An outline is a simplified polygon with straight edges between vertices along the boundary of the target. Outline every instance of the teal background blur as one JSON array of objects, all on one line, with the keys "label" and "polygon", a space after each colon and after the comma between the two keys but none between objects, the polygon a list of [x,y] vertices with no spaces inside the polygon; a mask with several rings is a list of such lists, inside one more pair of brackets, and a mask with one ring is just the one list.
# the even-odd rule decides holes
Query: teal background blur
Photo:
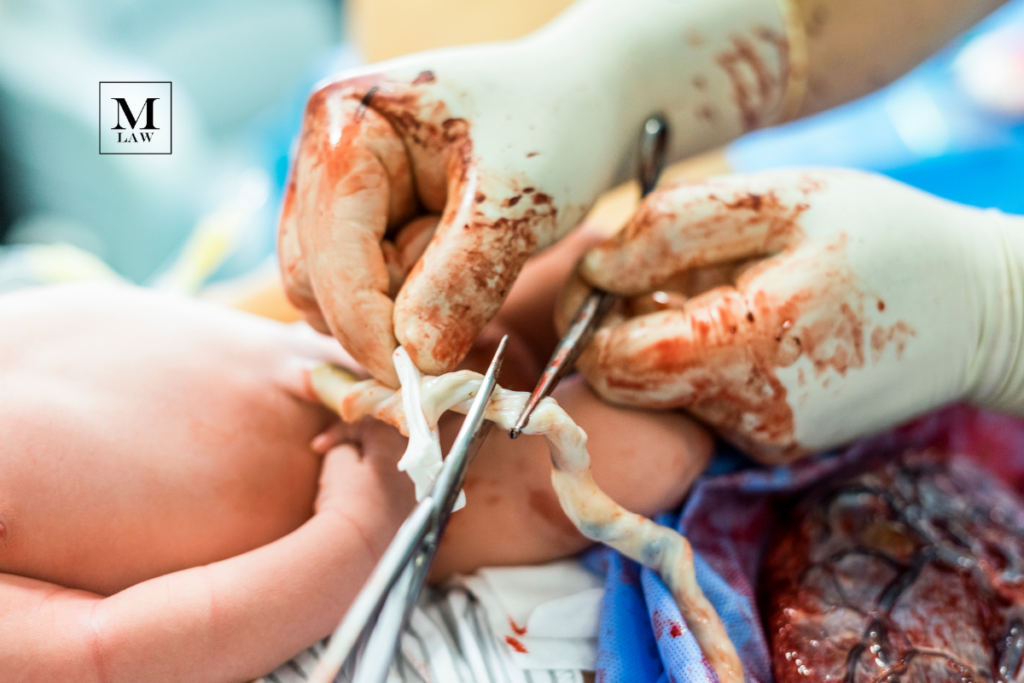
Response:
[{"label": "teal background blur", "polygon": [[[305,98],[319,79],[362,61],[356,50],[345,43],[341,0],[182,0],[172,3],[149,0],[0,0],[0,267],[0,290],[10,288],[4,279],[4,257],[27,250],[25,245],[61,243],[93,255],[123,279],[192,292],[204,283],[273,267],[278,207]],[[727,148],[728,161],[739,172],[798,165],[845,166],[877,171],[956,201],[1024,214],[1024,0],[1015,0],[898,82],[870,96],[812,118],[746,136]],[[98,155],[98,81],[169,80],[174,83],[174,153],[168,157]]]},{"label": "teal background blur", "polygon": [[972,205],[1024,214],[1024,0],[1012,1],[899,81],[867,97],[814,117],[769,130],[753,133],[731,145],[726,156],[736,170],[750,171],[782,166],[842,166],[880,172],[945,198]]},{"label": "teal background blur", "polygon": [[[65,242],[95,254],[123,276],[139,283],[154,282],[178,255],[188,238],[205,219],[216,216],[218,240],[228,243],[216,276],[225,277],[252,269],[272,255],[277,207],[292,138],[298,129],[302,104],[316,80],[359,60],[341,44],[342,22],[338,0],[85,0],[0,0],[0,233],[7,244]],[[100,156],[98,152],[98,81],[173,81],[173,154],[169,156]]]}]

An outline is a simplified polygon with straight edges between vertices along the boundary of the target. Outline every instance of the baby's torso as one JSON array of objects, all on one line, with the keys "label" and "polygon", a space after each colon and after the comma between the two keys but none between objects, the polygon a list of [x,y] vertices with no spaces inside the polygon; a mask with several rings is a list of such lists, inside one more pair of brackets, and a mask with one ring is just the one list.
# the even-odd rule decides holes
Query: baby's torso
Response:
[{"label": "baby's torso", "polygon": [[[108,594],[156,575],[233,556],[276,539],[302,524],[312,513],[320,460],[307,444],[330,419],[320,408],[291,397],[276,384],[268,367],[272,360],[262,346],[225,343],[224,335],[186,330],[160,329],[112,316],[97,323],[94,316],[79,325],[19,317],[0,306],[0,321],[14,322],[18,331],[0,344],[0,570]],[[124,333],[111,335],[110,327],[122,324]]]}]

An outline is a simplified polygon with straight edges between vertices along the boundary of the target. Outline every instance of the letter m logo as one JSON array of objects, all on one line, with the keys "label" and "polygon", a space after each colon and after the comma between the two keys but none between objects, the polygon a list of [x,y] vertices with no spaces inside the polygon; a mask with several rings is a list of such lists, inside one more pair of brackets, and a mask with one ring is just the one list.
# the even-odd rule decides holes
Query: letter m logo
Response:
[{"label": "letter m logo", "polygon": [[142,130],[158,130],[153,121],[153,117],[154,103],[161,98],[150,97],[146,99],[139,112],[138,116],[134,115],[125,97],[115,97],[111,99],[117,104],[117,124],[111,129],[116,130],[124,130],[124,126],[121,125],[121,115],[123,114],[127,121],[131,129],[135,129],[140,118],[145,114],[146,118],[146,124]]},{"label": "letter m logo", "polygon": [[97,104],[98,114],[99,151],[100,155],[113,154],[171,154],[173,149],[173,90],[171,81],[100,81]]}]

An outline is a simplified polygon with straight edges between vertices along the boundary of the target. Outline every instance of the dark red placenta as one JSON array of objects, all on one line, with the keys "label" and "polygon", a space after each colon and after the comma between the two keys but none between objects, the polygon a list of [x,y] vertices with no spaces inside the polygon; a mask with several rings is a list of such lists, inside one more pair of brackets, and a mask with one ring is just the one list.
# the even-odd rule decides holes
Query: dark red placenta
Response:
[{"label": "dark red placenta", "polygon": [[770,547],[762,575],[761,586],[776,681],[872,683],[971,681],[1015,681],[1024,679],[1021,662],[1024,645],[1024,507],[1019,498],[969,461],[934,451],[906,453],[874,470],[822,486],[795,509],[785,530]]}]

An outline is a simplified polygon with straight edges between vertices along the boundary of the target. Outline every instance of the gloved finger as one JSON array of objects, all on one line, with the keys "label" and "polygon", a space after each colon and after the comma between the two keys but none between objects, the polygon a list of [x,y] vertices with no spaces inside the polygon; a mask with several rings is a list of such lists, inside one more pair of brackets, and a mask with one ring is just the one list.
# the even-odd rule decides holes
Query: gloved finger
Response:
[{"label": "gloved finger", "polygon": [[395,334],[417,366],[427,374],[441,374],[454,368],[469,350],[480,331],[496,315],[524,264],[537,248],[543,236],[554,231],[556,211],[551,198],[543,193],[534,191],[509,195],[510,190],[493,184],[485,188],[480,179],[490,176],[485,171],[473,168],[469,160],[453,155],[449,168],[449,188],[444,212],[429,246],[408,277],[395,303]]},{"label": "gloved finger", "polygon": [[785,259],[763,265],[754,282],[744,283],[744,288],[718,287],[688,301],[682,310],[669,310],[604,325],[577,362],[577,367],[601,396],[615,403],[655,408],[684,407],[749,452],[767,452],[791,447],[793,436],[793,414],[786,400],[786,391],[775,375],[777,368],[791,365],[801,353],[801,340],[793,331],[797,314],[791,306],[778,306],[779,297],[767,293],[760,285],[778,275],[785,267]]},{"label": "gloved finger", "polygon": [[816,190],[811,175],[788,172],[725,177],[697,185],[675,185],[658,191],[647,197],[621,232],[589,251],[579,266],[584,278],[595,286],[621,294],[637,294],[655,289],[657,285],[673,275],[688,269],[770,254],[780,251],[803,235],[799,223],[801,214],[808,209],[808,195]]},{"label": "gloved finger", "polygon": [[393,301],[389,298],[390,280],[382,246],[387,228],[407,221],[415,206],[411,174],[404,144],[386,119],[351,97],[342,97],[328,88],[316,93],[308,103],[299,153],[295,164],[298,244],[320,310],[331,332],[374,377],[394,387],[398,384],[390,356],[396,344],[392,328]]},{"label": "gloved finger", "polygon": [[[555,310],[555,327],[559,337],[564,335],[575,315],[584,301],[594,290],[577,272],[573,272],[558,295]],[[625,316],[614,306],[605,316],[601,329],[605,330],[613,328],[625,320]]]},{"label": "gloved finger", "polygon": [[531,258],[523,268],[495,320],[517,333],[541,363],[549,358],[559,337],[556,325],[559,315],[560,297],[564,294],[568,280],[574,275],[577,262],[586,249],[603,240],[604,236],[584,223],[556,244]]},{"label": "gloved finger", "polygon": [[409,273],[425,251],[435,233],[440,216],[432,215],[427,215],[412,220],[398,232],[393,241],[385,240],[382,245],[389,276],[389,293],[392,298],[396,297]]},{"label": "gloved finger", "polygon": [[329,328],[320,311],[305,265],[301,248],[299,244],[296,224],[298,219],[295,203],[295,181],[290,181],[287,187],[283,202],[278,238],[278,256],[283,286],[287,299],[304,317],[311,327],[323,334],[330,334]]}]

